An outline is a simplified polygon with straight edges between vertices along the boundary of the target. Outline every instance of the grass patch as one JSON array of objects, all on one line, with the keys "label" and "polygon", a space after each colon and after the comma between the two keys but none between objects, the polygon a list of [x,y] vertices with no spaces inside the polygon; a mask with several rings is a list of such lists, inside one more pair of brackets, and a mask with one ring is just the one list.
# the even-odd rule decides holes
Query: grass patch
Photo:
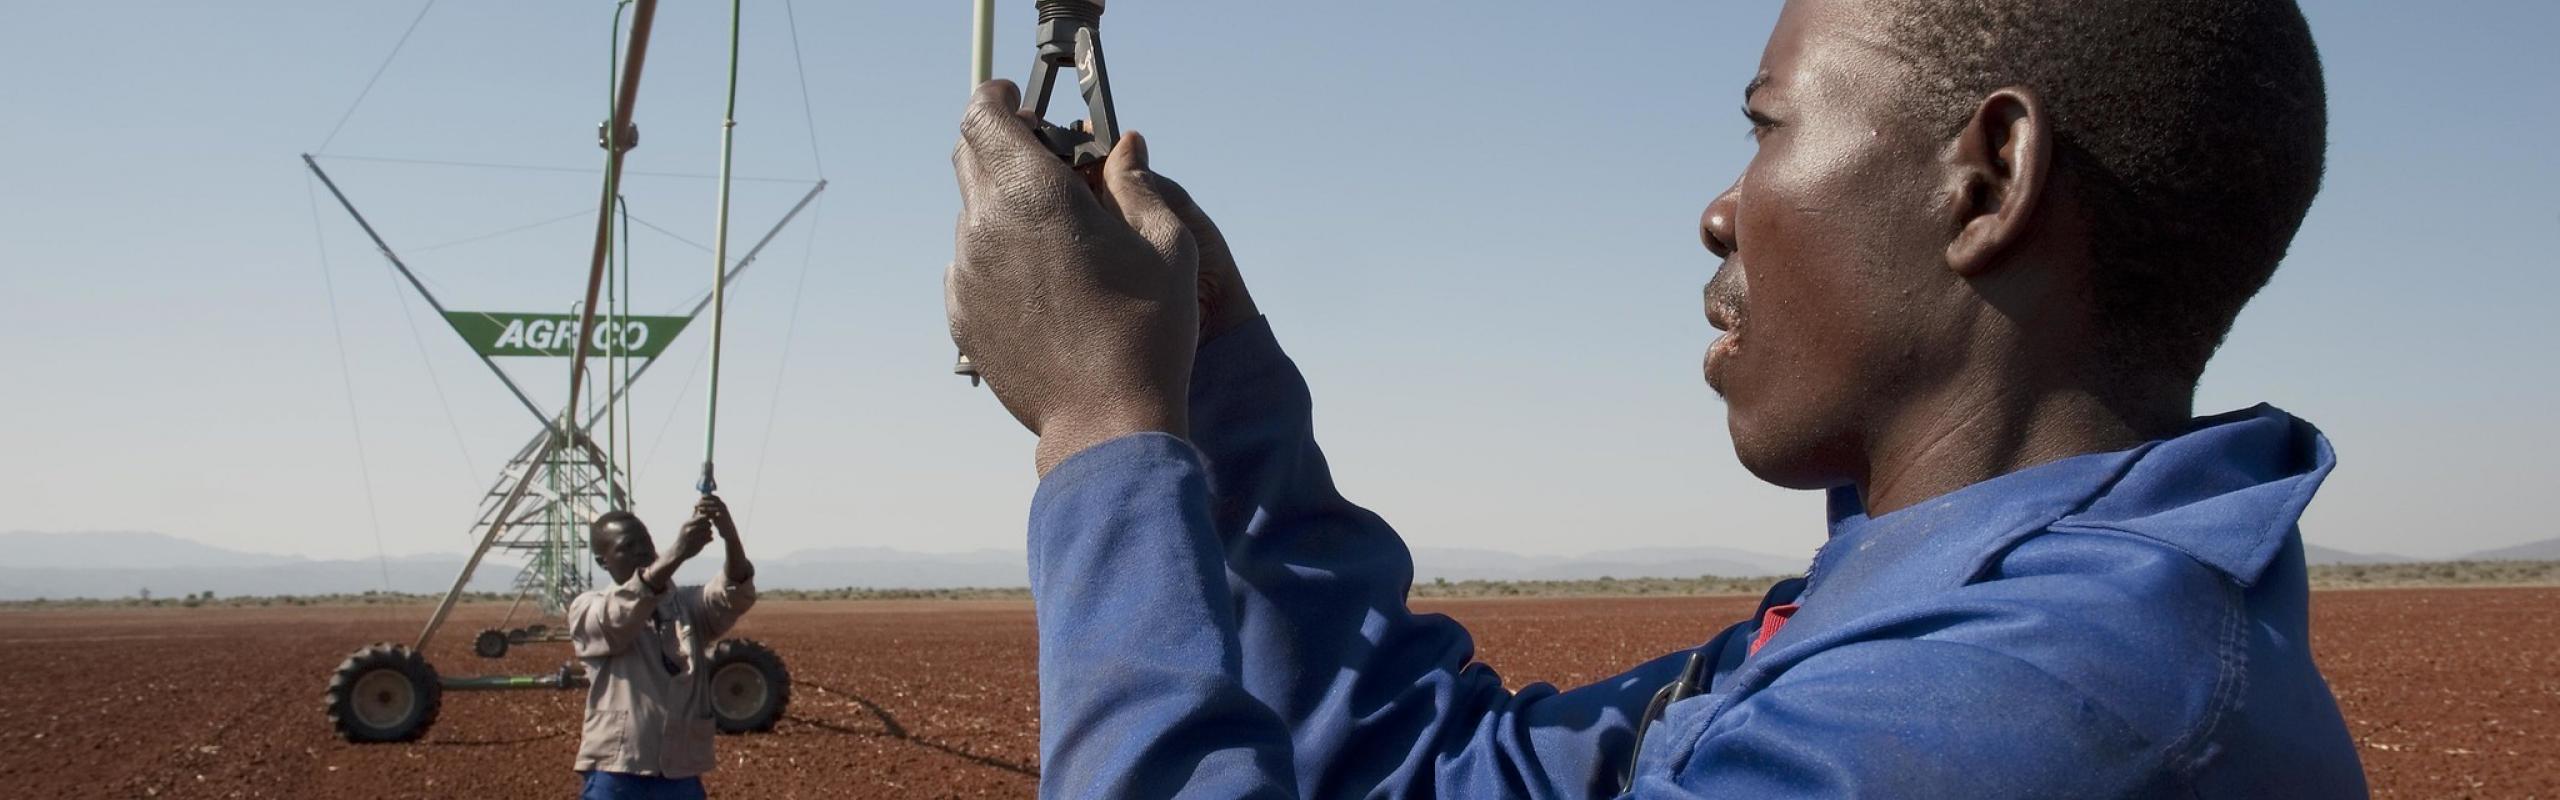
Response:
[{"label": "grass patch", "polygon": [[2560,561],[2453,561],[2379,564],[2315,565],[2309,569],[2311,586],[2316,589],[2492,586],[2560,586]]},{"label": "grass patch", "polygon": [[880,589],[852,587],[822,590],[779,589],[759,591],[759,598],[763,600],[824,601],[867,600],[1030,600],[1031,596],[1028,587],[925,589]]},{"label": "grass patch", "polygon": [[1416,582],[1410,596],[1417,598],[1444,599],[1505,597],[1584,597],[1760,595],[1786,576],[1735,578],[1715,576],[1702,576],[1693,578],[1641,578],[1621,579],[1608,577],[1580,580],[1499,581],[1479,580]]}]

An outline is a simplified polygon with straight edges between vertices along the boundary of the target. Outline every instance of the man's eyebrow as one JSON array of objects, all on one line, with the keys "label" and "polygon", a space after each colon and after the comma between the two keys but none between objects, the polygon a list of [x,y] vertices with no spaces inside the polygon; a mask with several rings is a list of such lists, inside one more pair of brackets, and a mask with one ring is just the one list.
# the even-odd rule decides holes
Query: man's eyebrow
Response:
[{"label": "man's eyebrow", "polygon": [[1756,75],[1746,86],[1743,92],[1745,105],[1749,103],[1755,94],[1770,83],[1771,77],[1768,73],[1763,72]]}]

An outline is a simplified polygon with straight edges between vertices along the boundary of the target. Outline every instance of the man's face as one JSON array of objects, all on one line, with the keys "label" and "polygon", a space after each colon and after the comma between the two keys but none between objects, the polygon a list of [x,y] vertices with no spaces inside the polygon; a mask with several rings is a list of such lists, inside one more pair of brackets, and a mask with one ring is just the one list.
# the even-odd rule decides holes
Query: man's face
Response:
[{"label": "man's face", "polygon": [[1794,488],[1823,488],[1864,480],[1871,431],[1892,421],[1896,400],[1941,367],[1949,326],[1937,322],[1950,285],[1961,285],[1944,266],[1945,230],[1930,211],[1943,205],[1934,182],[1935,138],[1913,129],[1886,106],[1902,67],[1865,0],[1791,0],[1782,11],[1746,100],[1758,152],[1740,177],[1707,208],[1700,224],[1708,249],[1725,259],[1705,292],[1709,321],[1728,333],[1711,345],[1705,366],[1707,381],[1727,401],[1729,430],[1743,464],[1764,480]]},{"label": "man's face", "polygon": [[591,533],[590,547],[598,562],[618,584],[654,562],[657,556],[653,541],[645,525],[634,519],[609,523]]}]

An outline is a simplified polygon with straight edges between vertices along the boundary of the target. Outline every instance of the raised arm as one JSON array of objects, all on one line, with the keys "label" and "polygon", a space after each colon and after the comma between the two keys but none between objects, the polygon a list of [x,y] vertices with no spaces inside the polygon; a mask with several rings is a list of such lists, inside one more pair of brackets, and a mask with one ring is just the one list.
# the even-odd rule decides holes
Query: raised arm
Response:
[{"label": "raised arm", "polygon": [[[1677,666],[1672,658],[1566,697],[1540,686],[1512,695],[1489,670],[1471,666],[1472,641],[1448,619],[1412,615],[1402,604],[1412,567],[1402,544],[1381,521],[1336,495],[1312,441],[1304,385],[1253,320],[1215,337],[1248,353],[1235,392],[1270,395],[1271,408],[1192,424],[1194,358],[1221,357],[1219,346],[1200,350],[1203,322],[1234,318],[1199,305],[1216,276],[1202,270],[1202,239],[1186,222],[1178,189],[1149,171],[1142,139],[1124,137],[1096,177],[1075,174],[1047,153],[1013,113],[1015,92],[1000,80],[979,88],[954,155],[964,205],[945,295],[954,338],[1013,417],[1040,436],[1035,464],[1044,477],[1031,511],[1029,553],[1040,640],[1043,791],[1053,796],[1287,797],[1377,793],[1449,797],[1584,796],[1614,792],[1613,764],[1625,758],[1635,713]],[[1184,435],[1218,443],[1206,463]]]},{"label": "raised arm", "polygon": [[741,616],[755,604],[757,596],[753,581],[755,570],[745,551],[737,524],[722,500],[715,495],[706,495],[697,502],[695,518],[713,526],[724,545],[724,563],[721,575],[709,583],[689,590],[695,592],[695,623],[707,638],[719,638],[733,628]]},{"label": "raised arm", "polygon": [[1033,502],[1028,545],[1039,640],[1042,776],[1043,797],[1296,797],[1287,733],[1271,709],[1246,692],[1237,672],[1240,657],[1224,567],[1209,523],[1206,473],[1190,445],[1171,435],[1134,434],[1097,445],[1066,460],[1044,477]]},{"label": "raised arm", "polygon": [[698,518],[685,524],[672,547],[609,591],[584,594],[573,600],[568,614],[574,652],[580,657],[606,657],[624,651],[645,625],[663,597],[673,591],[672,580],[675,571],[705,548],[712,535],[708,521]]},{"label": "raised arm", "polygon": [[568,617],[575,656],[585,658],[607,657],[626,650],[641,631],[663,595],[649,587],[643,575],[636,574],[631,578],[605,592],[592,592],[580,595],[572,602]]},{"label": "raised arm", "polygon": [[[1489,669],[1473,665],[1466,632],[1443,617],[1412,615],[1402,604],[1403,547],[1381,526],[1265,525],[1253,578],[1229,573],[1236,545],[1222,543],[1211,520],[1210,473],[1190,444],[1165,434],[1136,434],[1091,447],[1060,464],[1043,481],[1033,504],[1029,545],[1039,636],[1044,796],[1332,797],[1375,794],[1420,797],[1589,797],[1614,795],[1632,745],[1634,718],[1657,689],[1670,682],[1684,656],[1667,656],[1616,678],[1561,695],[1543,685],[1508,693]],[[1273,541],[1293,534],[1326,542],[1304,550]]]},{"label": "raised arm", "polygon": [[1274,708],[1292,732],[1297,778],[1313,797],[1384,792],[1463,797],[1500,796],[1586,797],[1615,795],[1632,745],[1636,719],[1656,690],[1673,681],[1686,653],[1666,656],[1617,677],[1562,694],[1542,683],[1509,693],[1493,670],[1473,662],[1472,637],[1452,619],[1410,612],[1406,603],[1413,572],[1408,549],[1388,523],[1340,495],[1314,437],[1310,392],[1297,368],[1279,347],[1267,320],[1254,319],[1207,343],[1200,353],[1191,396],[1194,440],[1206,456],[1216,494],[1212,507],[1238,622],[1242,677],[1252,694]]}]

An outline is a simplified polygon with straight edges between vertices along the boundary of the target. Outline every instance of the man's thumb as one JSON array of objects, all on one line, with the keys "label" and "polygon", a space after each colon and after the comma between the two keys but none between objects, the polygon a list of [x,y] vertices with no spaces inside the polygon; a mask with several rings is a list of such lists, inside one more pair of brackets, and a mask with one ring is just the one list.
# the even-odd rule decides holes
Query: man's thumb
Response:
[{"label": "man's thumb", "polygon": [[1125,220],[1147,238],[1162,248],[1180,235],[1184,227],[1175,208],[1149,167],[1147,146],[1143,135],[1132,132],[1123,135],[1104,165],[1106,186]]}]

